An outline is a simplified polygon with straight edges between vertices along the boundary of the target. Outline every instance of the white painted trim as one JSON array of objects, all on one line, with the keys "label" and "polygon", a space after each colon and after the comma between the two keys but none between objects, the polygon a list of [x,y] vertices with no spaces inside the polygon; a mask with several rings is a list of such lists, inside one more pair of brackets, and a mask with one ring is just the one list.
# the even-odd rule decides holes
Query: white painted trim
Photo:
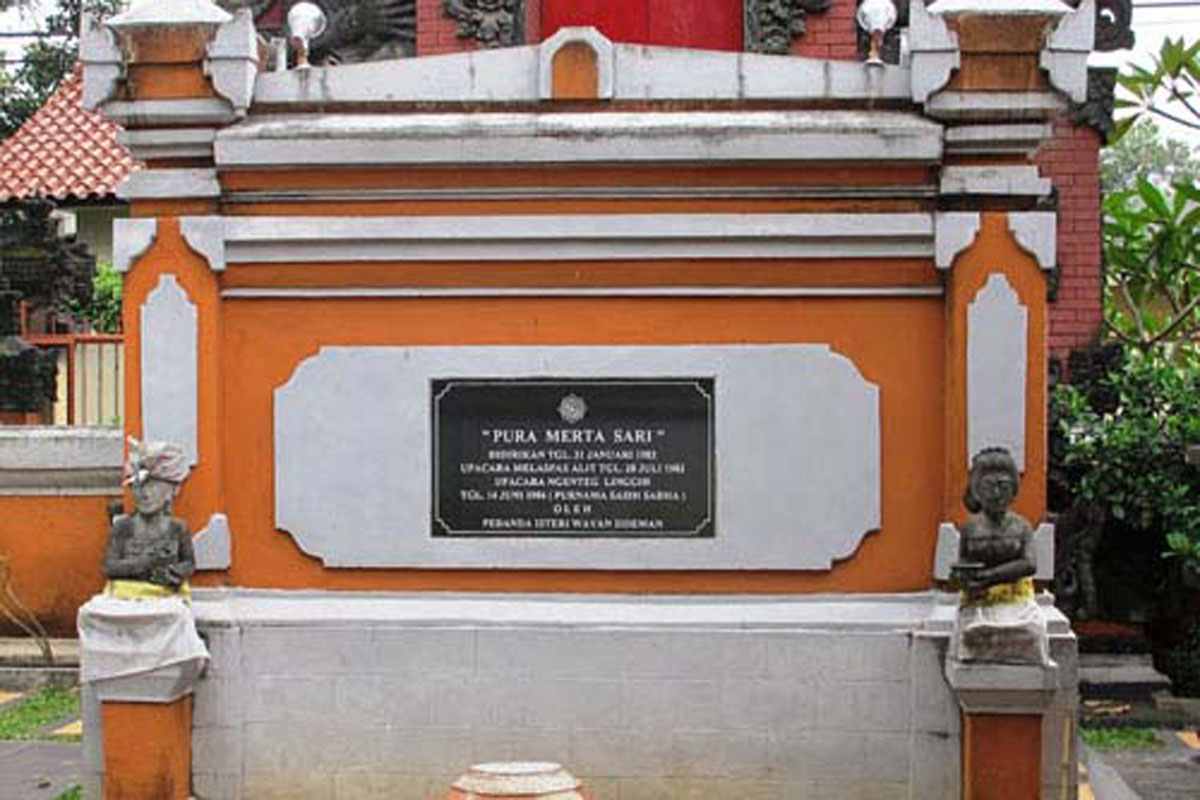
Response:
[{"label": "white painted trim", "polygon": [[136,261],[141,258],[153,244],[157,235],[157,220],[153,218],[114,218],[113,223],[113,267],[120,272],[128,272]]},{"label": "white painted trim", "polygon": [[125,11],[110,18],[106,24],[110,27],[119,30],[132,30],[143,28],[185,26],[187,25],[214,26],[228,22],[233,17],[210,0],[172,0],[168,2],[135,2]]},{"label": "white painted trim", "polygon": [[986,663],[964,663],[947,657],[944,674],[965,713],[973,714],[1044,714],[1053,702],[1060,683],[1058,666]]},{"label": "white painted trim", "polygon": [[1036,165],[995,165],[971,166],[951,165],[943,168],[940,184],[940,193],[944,195],[955,195],[959,194],[1039,197],[1048,197],[1054,188],[1050,179],[1040,178]]},{"label": "white painted trim", "polygon": [[1057,260],[1057,214],[1051,211],[1033,211],[1029,212],[1009,212],[1007,216],[1009,230],[1021,248],[1035,257],[1040,267],[1048,271],[1053,269]]},{"label": "white painted trim", "polygon": [[121,491],[121,473],[124,445],[122,432],[116,428],[0,426],[0,496],[41,495],[57,496],[94,495],[120,496]]},{"label": "white painted trim", "polygon": [[744,258],[873,258],[932,257],[933,221],[929,212],[869,214],[673,214],[428,217],[225,217],[226,259],[228,263],[308,263],[330,261],[525,261]]},{"label": "white painted trim", "polygon": [[1059,0],[938,0],[928,8],[930,14],[942,16],[951,16],[963,14],[974,14],[984,16],[1019,16],[1030,15],[1060,17],[1067,14],[1071,9]]},{"label": "white painted trim", "polygon": [[242,9],[237,11],[230,21],[221,26],[207,48],[207,56],[204,62],[204,74],[210,77],[214,90],[231,103],[239,116],[244,116],[253,100],[254,88],[258,70],[258,58],[257,35],[250,9]]},{"label": "white painted trim", "polygon": [[220,167],[317,166],[550,163],[759,162],[897,161],[935,163],[942,155],[942,126],[909,113],[889,111],[803,111],[754,111],[518,113],[510,112],[380,115],[359,114],[263,117],[218,132],[215,143],[215,161]]},{"label": "white painted trim", "polygon": [[926,113],[935,118],[953,121],[991,121],[1000,118],[1010,121],[1037,121],[1049,119],[1066,109],[1068,104],[1063,98],[1051,92],[995,92],[985,93],[973,92],[941,91],[929,98],[925,105]]},{"label": "white painted trim", "polygon": [[127,126],[135,124],[146,127],[157,126],[180,126],[225,125],[235,121],[237,116],[230,103],[222,98],[199,98],[195,99],[180,99],[117,101],[105,104],[103,110],[105,116],[120,125]]},{"label": "white painted trim", "polygon": [[221,290],[221,297],[231,299],[290,299],[464,297],[804,297],[942,297],[945,290],[940,286],[918,287],[796,287],[686,286],[622,287],[536,287],[528,288],[490,287],[430,288],[388,287],[345,287],[313,288],[309,287],[235,288]]},{"label": "white painted trim", "polygon": [[95,14],[83,10],[80,17],[79,60],[84,66],[81,105],[87,109],[95,109],[112,99],[116,94],[118,84],[124,76],[124,57],[113,32],[103,25]]},{"label": "white painted trim", "polygon": [[180,218],[180,231],[185,241],[192,250],[204,257],[213,271],[219,272],[225,270],[225,258],[224,218],[219,216],[185,216]]},{"label": "white painted trim", "polygon": [[196,560],[195,564],[197,570],[228,570],[231,565],[231,533],[225,513],[218,512],[211,515],[207,525],[194,535],[193,546]]},{"label": "white painted trim", "polygon": [[142,430],[146,440],[174,442],[184,449],[192,466],[198,462],[198,311],[173,273],[162,273],[157,285],[147,296],[140,309]]},{"label": "white painted trim", "polygon": [[1026,399],[1029,330],[1028,311],[1003,273],[994,271],[967,307],[967,434],[965,462],[968,466],[975,454],[987,447],[1005,447],[1010,451],[1020,471],[1025,473]]},{"label": "white painted trim", "polygon": [[[600,55],[601,89],[618,100],[875,100],[908,100],[912,95],[912,73],[906,68],[888,65],[874,70],[860,62],[611,43]],[[258,74],[253,102],[282,112],[296,105],[384,102],[486,102],[533,103],[545,98],[549,83],[544,61],[545,44],[300,70]],[[945,52],[957,66],[957,45]],[[611,90],[605,72],[611,68]]]},{"label": "white painted trim", "polygon": [[117,133],[117,142],[130,150],[134,157],[140,160],[175,158],[212,158],[215,130],[211,128],[183,128],[132,130],[121,128]]},{"label": "white painted trim", "polygon": [[909,43],[911,58],[911,99],[918,103],[925,103],[931,95],[941,90],[948,82],[953,71],[960,66],[960,51],[957,33],[950,29],[944,20],[929,13],[923,0],[910,0]]},{"label": "white painted trim", "polygon": [[958,255],[974,243],[981,226],[981,215],[977,212],[938,212],[935,217],[935,265],[940,269],[949,269]]},{"label": "white painted trim", "polygon": [[126,200],[160,199],[169,198],[212,198],[220,196],[220,186],[213,168],[192,168],[190,169],[144,169],[133,172],[118,186],[116,193],[119,199]]},{"label": "white painted trim", "polygon": [[585,27],[565,27],[558,30],[554,35],[542,42],[538,49],[538,95],[541,100],[553,100],[553,61],[558,52],[568,44],[581,43],[589,47],[595,53],[597,68],[596,99],[612,99],[614,91],[614,47],[612,42],[593,26]]},{"label": "white painted trim", "polygon": [[1052,126],[1045,123],[1028,123],[1024,124],[992,124],[962,125],[947,128],[945,134],[945,146],[947,153],[962,154],[1019,154],[1031,157],[1039,146],[1052,136]]}]

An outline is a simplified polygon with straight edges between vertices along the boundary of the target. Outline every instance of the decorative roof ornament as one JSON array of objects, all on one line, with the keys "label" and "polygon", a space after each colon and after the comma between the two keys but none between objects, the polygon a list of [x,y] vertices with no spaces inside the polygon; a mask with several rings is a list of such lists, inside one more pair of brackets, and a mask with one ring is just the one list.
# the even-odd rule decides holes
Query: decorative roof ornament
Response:
[{"label": "decorative roof ornament", "polygon": [[806,32],[806,18],[808,13],[823,13],[830,7],[831,0],[744,0],[744,50],[767,54],[786,55],[790,52],[792,41]]},{"label": "decorative roof ornament", "polygon": [[1132,48],[1135,43],[1135,36],[1131,28],[1133,8],[1132,0],[1096,0],[1095,50],[1108,52]]}]

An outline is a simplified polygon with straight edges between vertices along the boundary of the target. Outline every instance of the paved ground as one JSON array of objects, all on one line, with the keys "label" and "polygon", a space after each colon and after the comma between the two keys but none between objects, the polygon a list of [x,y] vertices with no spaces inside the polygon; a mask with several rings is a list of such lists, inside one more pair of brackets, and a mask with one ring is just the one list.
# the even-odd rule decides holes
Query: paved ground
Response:
[{"label": "paved ground", "polygon": [[[1200,797],[1200,739],[1194,730],[1181,732],[1159,729],[1158,735],[1163,747],[1114,749],[1091,751],[1088,766],[1095,800],[1195,800]],[[1116,780],[1105,770],[1109,770],[1117,776]],[[1086,799],[1081,791],[1081,800]]]},{"label": "paved ground", "polygon": [[0,797],[9,800],[52,800],[77,783],[82,770],[82,747],[78,744],[43,742],[24,742],[2,741],[0,745]]}]

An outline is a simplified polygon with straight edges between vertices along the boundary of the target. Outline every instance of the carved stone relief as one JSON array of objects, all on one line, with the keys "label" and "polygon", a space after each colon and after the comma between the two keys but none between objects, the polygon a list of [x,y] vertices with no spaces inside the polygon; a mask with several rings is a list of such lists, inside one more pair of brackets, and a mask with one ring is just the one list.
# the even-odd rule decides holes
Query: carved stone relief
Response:
[{"label": "carved stone relief", "polygon": [[829,8],[832,0],[744,0],[744,50],[767,54],[786,55],[790,50],[792,40],[806,33],[806,18],[808,13],[821,13]]},{"label": "carved stone relief", "polygon": [[522,0],[444,0],[444,13],[459,22],[458,37],[474,39],[480,46],[489,48],[511,46],[522,43],[524,10]]},{"label": "carved stone relief", "polygon": [[1087,99],[1084,103],[1073,104],[1071,111],[1073,121],[1078,125],[1090,126],[1106,138],[1113,127],[1114,96],[1117,72],[1116,68],[1103,68],[1093,67],[1088,69]]}]

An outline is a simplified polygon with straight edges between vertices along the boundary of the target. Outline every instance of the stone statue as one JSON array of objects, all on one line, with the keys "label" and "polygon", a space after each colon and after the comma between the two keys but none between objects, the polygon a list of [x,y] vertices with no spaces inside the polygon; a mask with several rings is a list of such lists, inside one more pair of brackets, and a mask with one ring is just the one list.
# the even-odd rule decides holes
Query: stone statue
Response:
[{"label": "stone statue", "polygon": [[1004,448],[988,448],[979,452],[972,461],[969,484],[964,503],[973,513],[961,531],[958,562],[951,567],[951,575],[961,589],[959,609],[954,638],[955,657],[961,661],[1033,664],[1050,665],[1045,618],[1035,601],[1033,579],[1036,569],[1033,531],[1027,520],[1009,510],[1019,488],[1019,473],[1012,455]]},{"label": "stone statue", "polygon": [[170,443],[140,442],[131,438],[129,454],[126,464],[126,483],[131,486],[136,512],[116,516],[112,522],[103,570],[109,582],[105,593],[118,598],[140,598],[178,595],[189,596],[188,579],[194,570],[195,560],[190,533],[183,521],[171,515],[171,502],[189,470],[186,456],[181,447]]}]

